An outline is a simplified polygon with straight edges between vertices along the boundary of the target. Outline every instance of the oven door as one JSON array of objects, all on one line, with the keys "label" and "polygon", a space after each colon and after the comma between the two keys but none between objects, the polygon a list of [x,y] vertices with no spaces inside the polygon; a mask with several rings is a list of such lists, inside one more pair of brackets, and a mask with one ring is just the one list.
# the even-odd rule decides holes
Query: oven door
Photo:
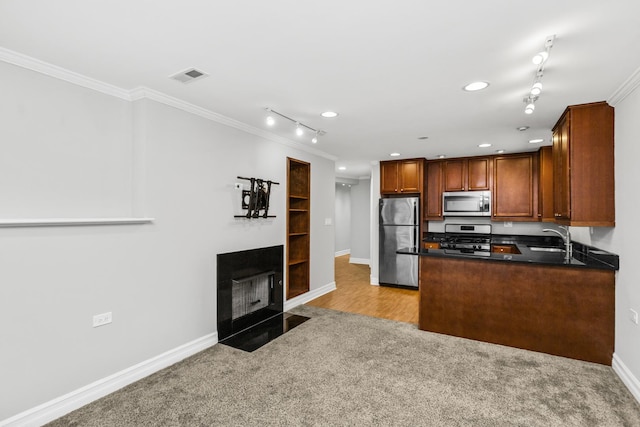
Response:
[{"label": "oven door", "polygon": [[486,191],[468,191],[466,192],[447,192],[443,193],[443,212],[444,216],[491,216],[490,209],[491,204],[490,199],[490,192]]}]

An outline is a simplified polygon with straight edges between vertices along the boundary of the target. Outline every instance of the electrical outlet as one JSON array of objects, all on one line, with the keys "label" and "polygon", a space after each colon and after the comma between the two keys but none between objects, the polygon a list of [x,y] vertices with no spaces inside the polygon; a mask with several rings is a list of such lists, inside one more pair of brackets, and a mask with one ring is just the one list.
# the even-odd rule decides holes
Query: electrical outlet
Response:
[{"label": "electrical outlet", "polygon": [[632,309],[629,309],[630,315],[630,320],[637,325],[639,321],[638,316],[638,312]]},{"label": "electrical outlet", "polygon": [[94,315],[93,318],[93,327],[97,327],[112,323],[112,312],[107,312],[102,314]]}]

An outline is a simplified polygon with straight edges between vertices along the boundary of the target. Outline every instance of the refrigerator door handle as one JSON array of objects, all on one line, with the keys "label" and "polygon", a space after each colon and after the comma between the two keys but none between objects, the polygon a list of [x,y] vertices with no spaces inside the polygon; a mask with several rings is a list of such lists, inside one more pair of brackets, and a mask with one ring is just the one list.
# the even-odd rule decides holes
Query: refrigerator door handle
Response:
[{"label": "refrigerator door handle", "polygon": [[412,249],[415,250],[417,249],[417,226],[415,226],[412,235]]}]

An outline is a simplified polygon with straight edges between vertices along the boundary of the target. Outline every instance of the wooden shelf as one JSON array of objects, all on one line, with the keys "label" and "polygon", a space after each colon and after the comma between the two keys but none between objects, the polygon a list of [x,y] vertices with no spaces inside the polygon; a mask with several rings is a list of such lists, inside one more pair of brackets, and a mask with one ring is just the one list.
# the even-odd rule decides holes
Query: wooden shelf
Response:
[{"label": "wooden shelf", "polygon": [[131,225],[152,223],[155,218],[133,218],[124,217],[120,218],[46,218],[24,219],[0,219],[0,228],[19,227],[40,227],[63,226],[83,226],[106,225]]},{"label": "wooden shelf", "polygon": [[287,158],[287,267],[287,300],[308,292],[310,287],[309,265],[310,249],[310,164],[293,158]]}]

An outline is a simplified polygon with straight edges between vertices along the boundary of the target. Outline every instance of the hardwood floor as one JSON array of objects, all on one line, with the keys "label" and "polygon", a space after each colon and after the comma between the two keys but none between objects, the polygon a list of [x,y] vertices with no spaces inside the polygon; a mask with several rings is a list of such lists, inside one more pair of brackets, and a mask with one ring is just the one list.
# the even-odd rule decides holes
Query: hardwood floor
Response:
[{"label": "hardwood floor", "polygon": [[349,254],[335,258],[336,290],[315,299],[307,304],[308,305],[361,314],[393,320],[416,324],[418,323],[418,310],[419,294],[417,290],[403,289],[380,286],[371,286],[370,281],[370,270],[367,265],[349,264]]}]

